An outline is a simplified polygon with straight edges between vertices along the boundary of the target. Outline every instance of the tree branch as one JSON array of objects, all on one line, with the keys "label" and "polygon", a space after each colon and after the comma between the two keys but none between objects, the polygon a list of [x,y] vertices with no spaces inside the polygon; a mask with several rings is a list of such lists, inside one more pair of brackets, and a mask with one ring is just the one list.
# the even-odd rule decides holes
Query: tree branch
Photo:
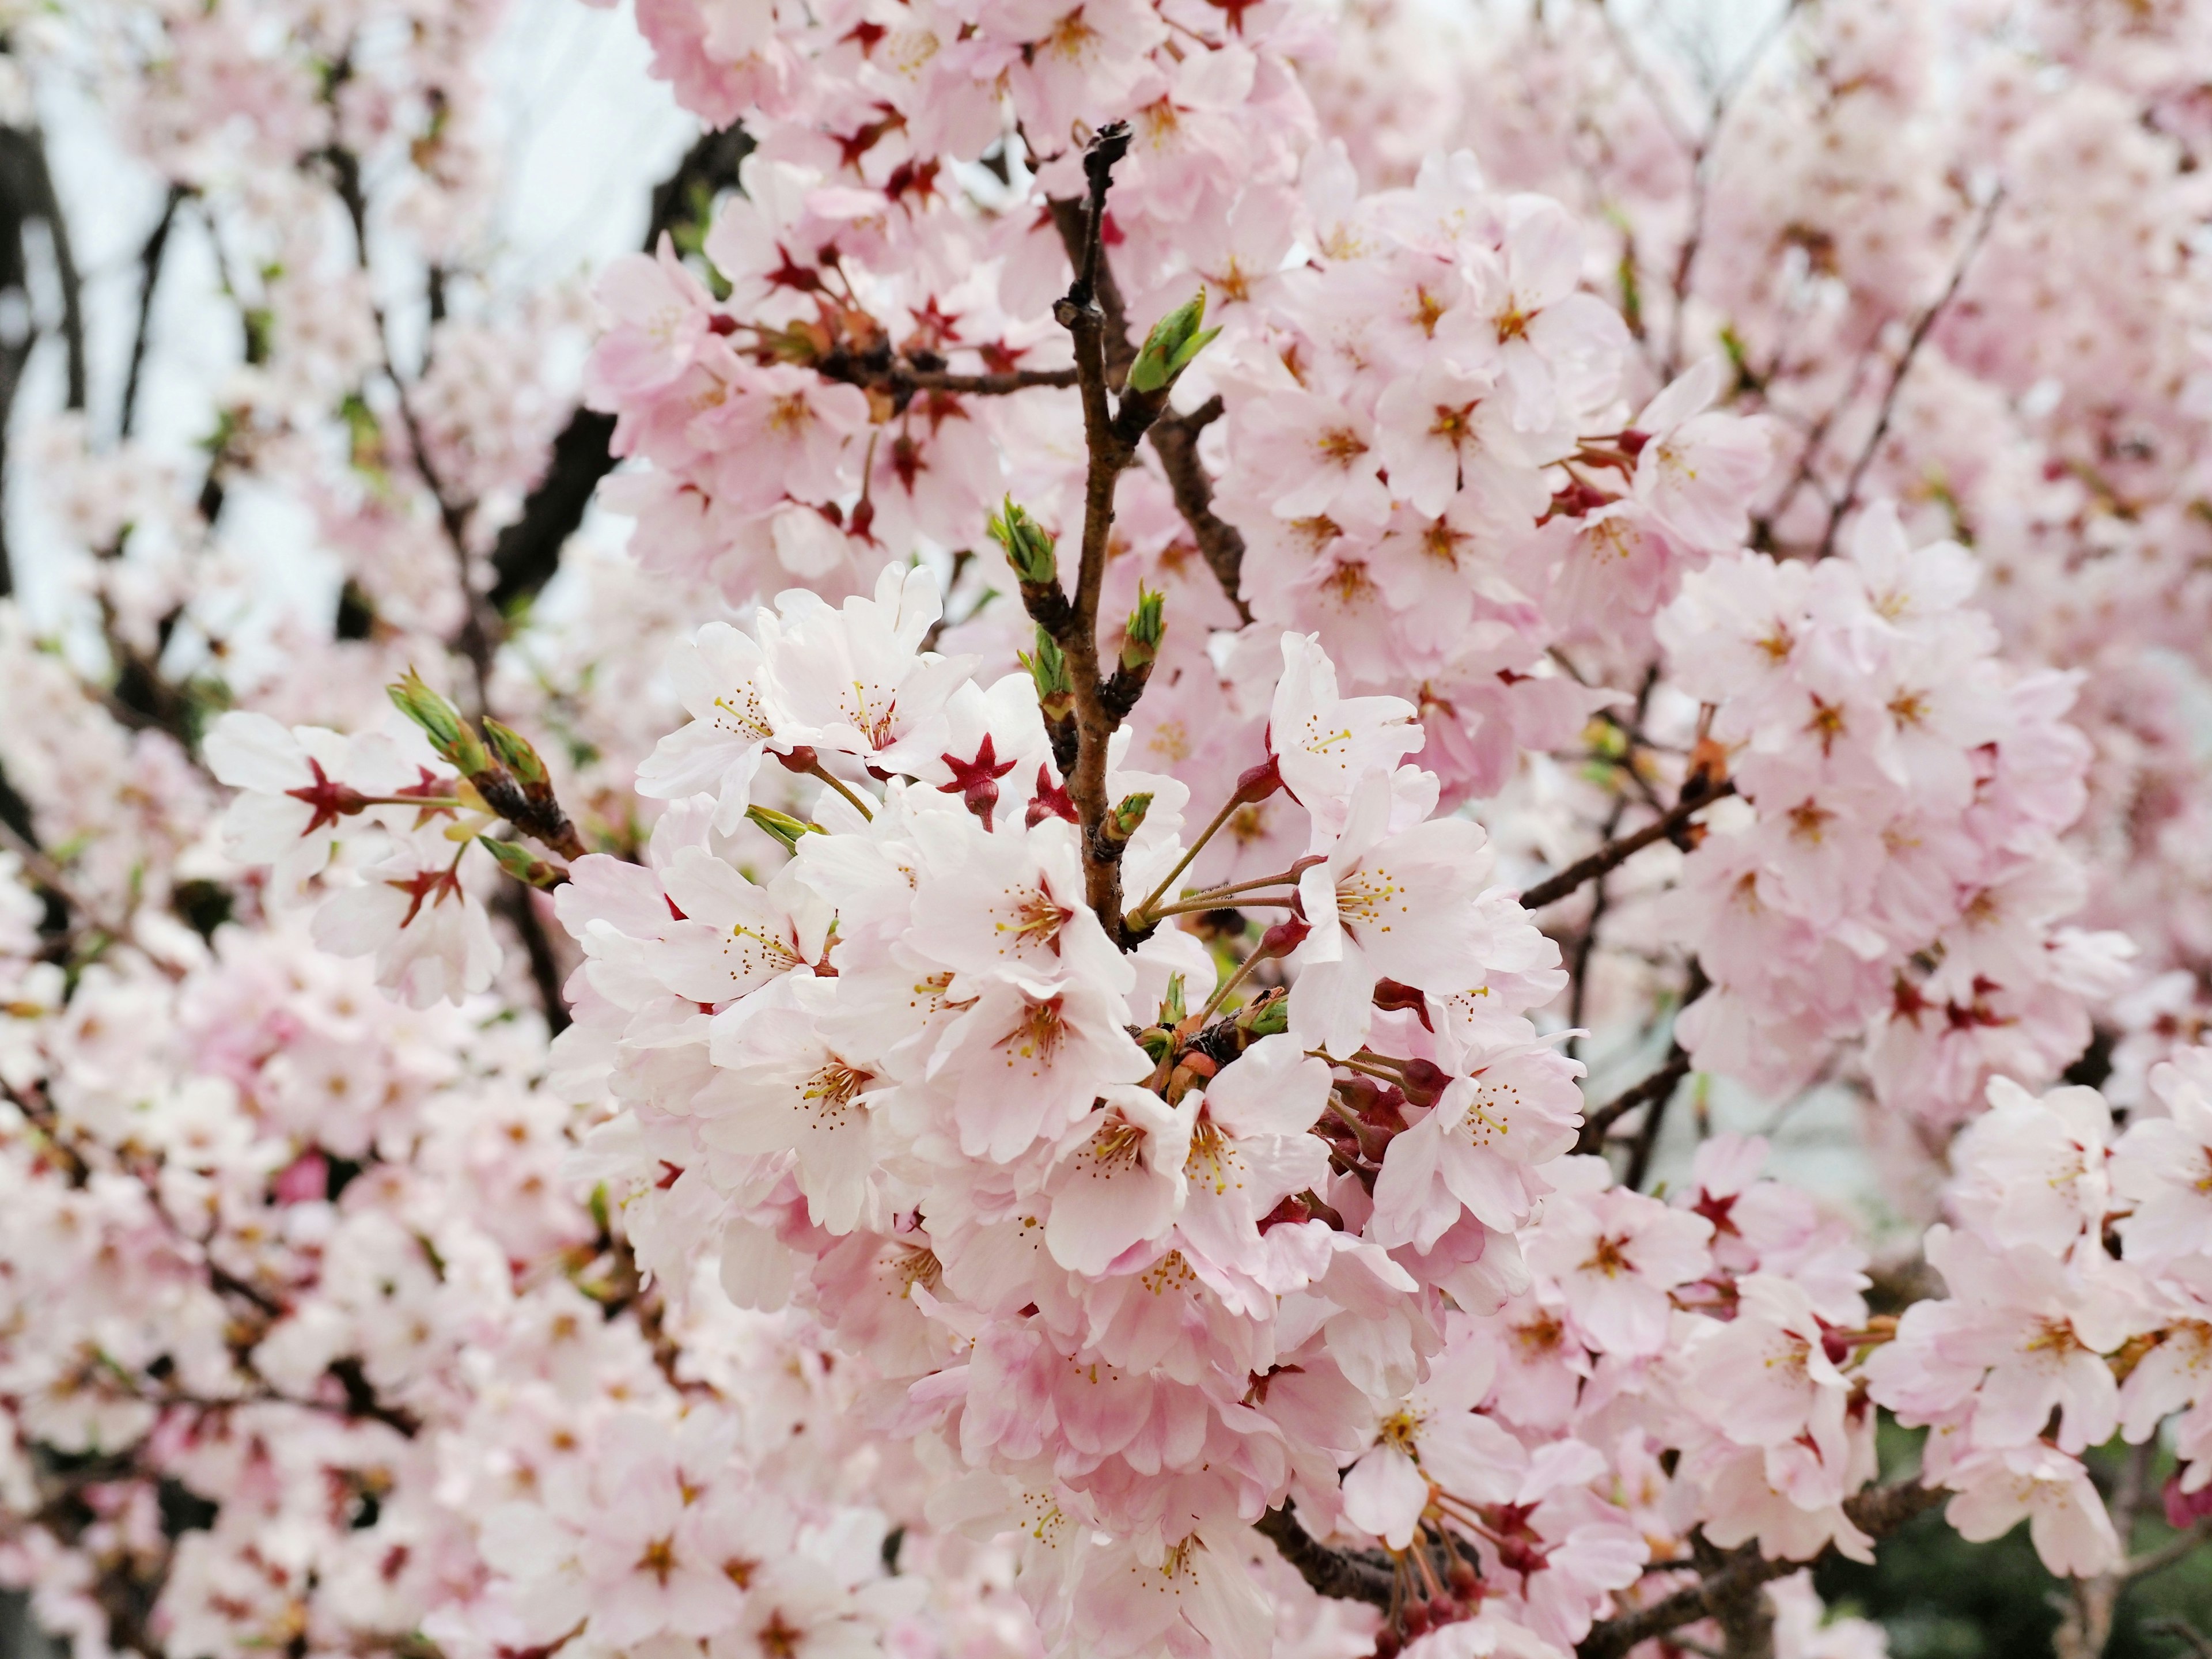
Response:
[{"label": "tree branch", "polygon": [[1579,1154],[1601,1152],[1608,1131],[1613,1123],[1632,1111],[1669,1097],[1691,1068],[1688,1054],[1677,1043],[1660,1068],[1603,1105],[1587,1114],[1575,1151]]},{"label": "tree branch", "polygon": [[1212,484],[1196,451],[1201,430],[1223,413],[1223,401],[1218,394],[1187,415],[1164,414],[1153,424],[1148,438],[1168,479],[1179,513],[1191,529],[1200,551],[1243,623],[1249,623],[1253,616],[1241,592],[1241,564],[1245,548],[1240,532],[1212,512]]},{"label": "tree branch", "polygon": [[138,310],[122,394],[118,422],[118,436],[128,438],[132,432],[143,364],[150,340],[153,307],[167,246],[179,208],[190,193],[185,185],[172,183],[159,216],[141,252]]},{"label": "tree branch", "polygon": [[1370,1553],[1338,1551],[1319,1543],[1303,1529],[1287,1501],[1280,1507],[1268,1510],[1255,1525],[1255,1529],[1273,1542],[1285,1561],[1295,1568],[1317,1594],[1335,1599],[1363,1601],[1387,1609],[1393,1602],[1395,1576],[1387,1561]]},{"label": "tree branch", "polygon": [[1723,780],[1693,793],[1686,787],[1685,797],[1674,808],[1640,830],[1609,843],[1522,893],[1520,901],[1525,911],[1538,910],[1569,896],[1585,883],[1608,872],[1648,846],[1676,835],[1700,809],[1737,792],[1733,780]]},{"label": "tree branch", "polygon": [[[546,468],[527,495],[519,517],[499,532],[489,558],[493,579],[488,599],[493,609],[507,617],[537,594],[557,572],[565,544],[584,518],[599,481],[616,464],[610,447],[616,427],[614,416],[580,407],[552,443]],[[698,196],[737,185],[738,165],[752,148],[752,139],[741,127],[702,135],[667,179],[655,188],[644,246],[648,252],[694,210]]]},{"label": "tree branch", "polygon": [[[1620,1659],[1641,1643],[1702,1619],[1716,1617],[1748,1590],[1808,1567],[1808,1561],[1763,1559],[1755,1545],[1747,1545],[1729,1556],[1721,1570],[1647,1607],[1598,1624],[1575,1650],[1578,1659]],[[1863,1531],[1876,1539],[1889,1534],[1942,1501],[1947,1492],[1911,1480],[1869,1489],[1844,1502],[1845,1515]]]},{"label": "tree branch", "polygon": [[1917,319],[1886,386],[1874,428],[1854,463],[1844,489],[1833,504],[1814,557],[1826,558],[1832,553],[1842,523],[1857,502],[1863,480],[1889,428],[1901,387],[1932,327],[1954,301],[1975,258],[1990,230],[2004,197],[2002,186],[1991,197],[1960,255],[1942,294]]}]

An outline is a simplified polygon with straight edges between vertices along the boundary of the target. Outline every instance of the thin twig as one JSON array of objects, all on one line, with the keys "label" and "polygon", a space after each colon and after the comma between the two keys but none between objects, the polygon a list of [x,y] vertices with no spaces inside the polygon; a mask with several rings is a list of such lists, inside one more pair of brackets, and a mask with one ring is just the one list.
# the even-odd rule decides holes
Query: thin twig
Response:
[{"label": "thin twig", "polygon": [[1857,503],[1863,480],[1888,430],[1903,383],[1933,327],[1952,303],[1993,224],[2005,194],[2001,186],[1993,193],[1962,251],[1942,293],[1917,318],[1891,374],[1879,406],[1876,422],[1850,471],[1844,489],[1835,501],[1814,556],[1821,559],[1832,555],[1842,522]]},{"label": "thin twig", "polygon": [[154,304],[169,240],[179,209],[190,192],[185,185],[173,183],[165,197],[161,211],[139,255],[140,286],[137,314],[119,409],[118,429],[119,436],[128,438],[132,432],[143,364],[149,344]]},{"label": "thin twig", "polygon": [[1626,1114],[1670,1094],[1692,1068],[1689,1055],[1678,1045],[1674,1045],[1661,1067],[1587,1115],[1576,1146],[1577,1152],[1595,1152],[1601,1150],[1609,1128]]},{"label": "thin twig", "polygon": [[1626,836],[1610,842],[1522,893],[1520,899],[1524,910],[1535,911],[1568,896],[1585,883],[1610,871],[1644,848],[1672,836],[1704,807],[1736,793],[1734,780],[1724,780],[1678,805],[1652,823]]}]

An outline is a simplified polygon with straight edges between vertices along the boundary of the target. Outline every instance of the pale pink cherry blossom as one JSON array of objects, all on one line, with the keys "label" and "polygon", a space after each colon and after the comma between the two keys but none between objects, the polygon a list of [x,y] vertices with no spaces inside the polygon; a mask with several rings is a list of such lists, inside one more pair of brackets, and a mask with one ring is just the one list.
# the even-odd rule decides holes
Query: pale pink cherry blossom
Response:
[{"label": "pale pink cherry blossom", "polygon": [[1152,7],[1133,0],[1001,0],[981,9],[980,25],[990,37],[1034,45],[1008,76],[1021,118],[1048,150],[1066,144],[1077,122],[1094,120],[1101,110],[1117,109],[1137,91],[1151,52],[1165,37],[1165,27]]},{"label": "pale pink cherry blossom", "polygon": [[1179,1659],[1203,1659],[1216,1654],[1229,1659],[1265,1659],[1273,1649],[1273,1622],[1269,1608],[1225,1534],[1217,1544],[1200,1530],[1161,1549],[1122,1541],[1091,1553],[1084,1563],[1073,1603],[1073,1620],[1087,1650],[1109,1659],[1164,1653]]},{"label": "pale pink cherry blossom", "polygon": [[2200,1255],[2212,1247],[2212,1051],[2193,1047],[2175,1050],[2171,1059],[2150,1069],[2148,1089],[2170,1116],[2142,1118],[2131,1123],[2115,1146],[2109,1165],[2112,1189],[2131,1211],[2118,1223],[2128,1260],[2156,1262]]},{"label": "pale pink cherry blossom", "polygon": [[661,876],[668,899],[682,914],[682,923],[665,931],[661,945],[644,959],[648,970],[675,994],[709,1008],[746,996],[785,975],[811,968],[823,959],[833,918],[826,907],[791,870],[781,871],[765,886],[757,885],[730,863],[702,846],[680,850]]},{"label": "pale pink cherry blossom", "polygon": [[779,598],[781,628],[767,649],[779,707],[789,719],[791,740],[843,752],[884,771],[903,771],[943,755],[951,732],[945,708],[955,688],[967,678],[973,659],[945,658],[919,647],[942,613],[936,577],[925,567],[891,567],[878,578],[872,599],[852,599],[836,610],[806,590],[794,590]]},{"label": "pale pink cherry blossom", "polygon": [[2148,1322],[2139,1290],[2118,1266],[2094,1252],[2099,1267],[2081,1257],[2070,1265],[2027,1245],[2003,1249],[1940,1224],[1929,1231],[1924,1247],[1929,1261],[1943,1274],[1952,1298],[1914,1304],[1899,1321],[1896,1339],[1870,1357],[1865,1369],[1873,1397],[1911,1420],[1929,1421],[1971,1405],[1971,1444],[1997,1449],[2026,1443],[2039,1433],[2055,1409],[2062,1413],[2055,1443],[2069,1454],[2110,1438],[2118,1422],[2118,1388],[2103,1357]]},{"label": "pale pink cherry blossom", "polygon": [[1754,1539],[1767,1559],[1812,1560],[1832,1544],[1845,1558],[1869,1564],[1875,1559],[1875,1542],[1850,1520],[1838,1497],[1826,1503],[1806,1503],[1773,1476],[1773,1454],[1763,1449],[1728,1447],[1717,1454],[1715,1466],[1705,1478],[1706,1535],[1723,1547],[1735,1547]]},{"label": "pale pink cherry blossom", "polygon": [[1282,669],[1269,711],[1268,743],[1286,789],[1314,817],[1317,836],[1322,828],[1340,831],[1357,789],[1370,772],[1393,773],[1405,757],[1419,750],[1425,738],[1412,703],[1389,696],[1341,697],[1334,664],[1316,635],[1285,634],[1281,640]]},{"label": "pale pink cherry blossom", "polygon": [[1438,1488],[1469,1506],[1510,1501],[1528,1467],[1527,1451],[1512,1434],[1474,1409],[1491,1387],[1496,1357],[1486,1334],[1462,1319],[1448,1334],[1445,1348],[1431,1360],[1430,1375],[1378,1428],[1375,1442],[1343,1475],[1344,1515],[1348,1522],[1396,1549],[1407,1548]]},{"label": "pale pink cherry blossom", "polygon": [[1628,338],[1619,313],[1595,295],[1580,290],[1584,251],[1583,228],[1561,204],[1547,198],[1522,192],[1505,198],[1502,217],[1502,281],[1491,303],[1491,323],[1498,341],[1499,377],[1512,394],[1514,427],[1525,433],[1554,436],[1563,420],[1603,404],[1612,398]]},{"label": "pale pink cherry blossom", "polygon": [[1483,830],[1465,818],[1429,819],[1393,835],[1389,828],[1392,808],[1390,780],[1371,772],[1356,788],[1341,835],[1322,862],[1300,874],[1297,892],[1310,933],[1298,950],[1290,1014],[1292,1035],[1342,1058],[1355,1053],[1371,1020],[1373,981],[1379,976],[1445,994],[1466,988],[1485,952],[1477,902],[1491,875],[1492,859]]},{"label": "pale pink cherry blossom", "polygon": [[340,957],[374,956],[378,981],[416,1009],[479,993],[488,987],[503,957],[482,902],[465,891],[459,869],[466,842],[457,844],[434,827],[395,836],[389,856],[361,870],[358,883],[333,893],[317,910],[311,927],[318,946]]},{"label": "pale pink cherry blossom", "polygon": [[1472,1054],[1456,1061],[1470,1073],[1454,1076],[1434,1109],[1407,1131],[1392,1138],[1375,1187],[1375,1209],[1368,1233],[1387,1245],[1409,1243],[1425,1252],[1465,1212],[1498,1233],[1510,1232],[1525,1223],[1546,1185],[1538,1168],[1573,1147],[1583,1099],[1574,1080],[1583,1069],[1547,1044],[1524,1042],[1498,1052]]},{"label": "pale pink cherry blossom", "polygon": [[1719,357],[1708,356],[1669,383],[1640,412],[1630,428],[1642,438],[1632,486],[1635,498],[1692,546],[1708,555],[1722,555],[1743,545],[1747,527],[1747,503],[1771,465],[1772,442],[1760,422],[1731,417],[1711,408],[1723,389],[1724,368]]},{"label": "pale pink cherry blossom", "polygon": [[761,647],[754,638],[726,623],[711,622],[672,652],[668,667],[678,696],[693,720],[665,737],[637,769],[637,789],[648,799],[672,800],[702,793],[715,797],[715,829],[726,835],[736,828],[750,803],[750,787],[768,750],[789,750],[792,739],[779,737],[779,725],[790,723],[775,709]]},{"label": "pale pink cherry blossom", "polygon": [[692,1506],[667,1429],[651,1419],[629,1415],[608,1426],[605,1479],[595,1482],[597,1501],[576,1517],[584,1527],[576,1553],[585,1577],[592,1634],[611,1644],[629,1644],[665,1632],[703,1638],[726,1626],[743,1606],[739,1587],[724,1572],[709,1517]]},{"label": "pale pink cherry blossom", "polygon": [[1253,1267],[1262,1223],[1287,1196],[1328,1185],[1328,1148],[1308,1131],[1327,1109],[1331,1084],[1327,1064],[1304,1053],[1293,1038],[1282,1034],[1261,1039],[1205,1084],[1183,1169],[1188,1190],[1176,1226],[1179,1247],[1189,1256],[1221,1269]]},{"label": "pale pink cherry blossom", "polygon": [[291,895],[323,871],[337,842],[382,817],[362,817],[369,797],[385,796],[428,782],[389,737],[374,731],[349,737],[317,726],[284,727],[264,714],[234,710],[215,723],[204,744],[205,758],[218,781],[240,791],[222,821],[225,853],[239,864],[270,866],[271,887],[280,895]]},{"label": "pale pink cherry blossom", "polygon": [[1708,1328],[1684,1358],[1686,1395],[1716,1429],[1736,1444],[1771,1449],[1808,1434],[1839,1433],[1850,1384],[1826,1350],[1824,1326],[1809,1297],[1793,1282],[1765,1273],[1752,1273],[1738,1279],[1736,1316],[1727,1324]]},{"label": "pale pink cherry blossom", "polygon": [[1987,1091],[1990,1110],[1969,1124],[1954,1145],[1954,1158],[1960,1175],[1953,1189],[1953,1202],[1964,1224],[2002,1248],[2026,1244],[2053,1256],[2063,1255],[2087,1231],[2094,1238],[2110,1206],[2113,1185],[2107,1175],[2106,1146],[2111,1130],[2111,1112],[2100,1093],[2086,1087],[2057,1088],[2038,1098],[2008,1078],[1991,1079]]},{"label": "pale pink cherry blossom", "polygon": [[1377,435],[1372,422],[1358,410],[1299,390],[1281,390],[1245,404],[1231,419],[1231,453],[1240,469],[1254,478],[1269,481],[1268,495],[1273,517],[1290,521],[1326,519],[1347,528],[1379,529],[1388,517],[1390,496],[1378,473]]},{"label": "pale pink cherry blossom", "polygon": [[1565,1438],[1536,1447],[1510,1504],[1491,1512],[1492,1528],[1500,1541],[1478,1537],[1478,1549],[1508,1582],[1517,1576],[1517,1595],[1508,1604],[1536,1635],[1569,1650],[1586,1635],[1612,1592],[1635,1583],[1651,1553],[1649,1542],[1622,1508],[1592,1487],[1611,1474],[1604,1454],[1585,1442]]},{"label": "pale pink cherry blossom", "polygon": [[1977,1455],[1950,1469],[1944,1478],[1958,1490],[1945,1509],[1945,1519],[1966,1541],[1979,1542],[1999,1537],[2025,1518],[2030,1522],[2030,1536],[2045,1568],[2056,1575],[2087,1577],[2111,1569],[2122,1558],[2122,1545],[2087,1471],[2077,1459],[2045,1444],[2032,1443]]},{"label": "pale pink cherry blossom", "polygon": [[1607,1185],[1611,1177],[1601,1160],[1583,1158],[1547,1170],[1557,1188],[1522,1242],[1528,1265],[1556,1284],[1577,1327],[1601,1351],[1630,1356],[1657,1353],[1668,1340],[1671,1291],[1702,1278],[1711,1267],[1711,1224],[1701,1216],[1674,1210],[1641,1194]]},{"label": "pale pink cherry blossom", "polygon": [[944,1099],[962,1155],[1011,1163],[1045,1136],[1055,1138],[1081,1121],[1105,1085],[1137,1085],[1154,1070],[1152,1060],[1127,1033],[1125,1001],[1108,988],[1073,976],[1045,981],[1005,975],[982,984],[972,1005],[946,1028],[928,1062],[927,1077],[933,1095]]},{"label": "pale pink cherry blossom", "polygon": [[835,997],[836,981],[791,977],[754,996],[720,1016],[710,1044],[717,1075],[693,1102],[702,1141],[714,1150],[753,1158],[786,1152],[795,1154],[798,1182],[814,1223],[833,1236],[847,1233],[860,1224],[870,1197],[870,1174],[878,1158],[868,1096],[876,1075],[830,1047],[815,1030],[811,1016],[827,1011]]},{"label": "pale pink cherry blossom", "polygon": [[1741,1276],[1756,1273],[1783,1277],[1808,1298],[1814,1313],[1831,1325],[1856,1328],[1866,1319],[1867,1254],[1844,1217],[1808,1204],[1804,1193],[1777,1180],[1760,1178],[1770,1149],[1765,1138],[1721,1133],[1701,1143],[1693,1160],[1692,1187],[1675,1200],[1713,1224],[1712,1254],[1717,1268]]},{"label": "pale pink cherry blossom", "polygon": [[870,422],[866,395],[856,387],[828,383],[809,371],[785,364],[747,368],[722,400],[695,416],[690,437],[698,447],[726,458],[712,474],[715,493],[757,511],[772,507],[785,497],[805,503],[835,500],[846,486],[843,463],[848,447]]},{"label": "pale pink cherry blossom", "polygon": [[1135,988],[1136,973],[1132,963],[1113,946],[1085,899],[1077,827],[1053,815],[1026,829],[1010,823],[988,834],[968,813],[933,815],[916,824],[927,848],[930,879],[915,895],[910,915],[914,948],[955,972],[954,994],[963,996],[991,975],[1011,975],[1043,982],[1066,974],[1125,994]]},{"label": "pale pink cherry blossom", "polygon": [[662,392],[693,367],[703,348],[714,339],[713,297],[677,257],[668,237],[663,234],[653,256],[631,254],[611,262],[600,276],[594,293],[612,322],[593,351],[589,374],[594,399],[616,406]]},{"label": "pale pink cherry blossom", "polygon": [[1506,513],[1519,506],[1531,517],[1541,510],[1547,492],[1492,380],[1433,362],[1387,389],[1376,404],[1374,441],[1394,493],[1428,516],[1440,515],[1462,488]]},{"label": "pale pink cherry blossom", "polygon": [[1106,1275],[1127,1252],[1164,1235],[1176,1219],[1189,1187],[1185,1170],[1200,1097],[1194,1092],[1172,1107],[1147,1090],[1123,1085],[1104,1091],[1099,1108],[1064,1137],[1059,1157],[1043,1187],[1050,1206],[1044,1231],[1046,1248],[1062,1267],[1092,1277]]},{"label": "pale pink cherry blossom", "polygon": [[1517,1427],[1539,1434],[1564,1429],[1573,1414],[1581,1383],[1591,1373],[1590,1356],[1569,1328],[1564,1301],[1549,1285],[1541,1283],[1504,1304],[1497,1316],[1498,1334],[1496,1378],[1489,1405],[1492,1411]]}]

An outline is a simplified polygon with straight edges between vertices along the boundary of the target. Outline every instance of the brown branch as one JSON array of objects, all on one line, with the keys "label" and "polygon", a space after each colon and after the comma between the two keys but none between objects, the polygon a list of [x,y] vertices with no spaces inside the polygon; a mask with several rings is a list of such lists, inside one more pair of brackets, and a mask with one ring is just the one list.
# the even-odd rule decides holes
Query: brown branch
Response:
[{"label": "brown branch", "polygon": [[[546,466],[524,501],[520,515],[499,532],[489,557],[493,578],[488,603],[503,617],[511,616],[544,587],[558,570],[565,544],[584,519],[599,483],[616,465],[611,449],[616,422],[612,415],[580,407],[552,443]],[[701,136],[667,179],[654,188],[644,246],[647,252],[694,210],[702,198],[737,183],[738,166],[753,146],[750,134],[735,127]]]},{"label": "brown branch", "polygon": [[939,392],[967,395],[1000,396],[1036,388],[1069,388],[1079,384],[1076,368],[1012,370],[973,374],[952,372],[927,359],[921,361],[888,355],[859,357],[842,350],[828,354],[808,365],[826,379],[885,392],[901,407],[918,392]]},{"label": "brown branch", "polygon": [[1697,812],[1716,801],[1737,793],[1734,780],[1723,780],[1686,796],[1673,808],[1645,827],[1605,846],[1521,894],[1521,903],[1526,911],[1538,910],[1568,896],[1589,880],[1606,873],[1650,844],[1676,836]]},{"label": "brown branch", "polygon": [[1152,425],[1149,439],[1167,477],[1178,511],[1190,527],[1200,551],[1243,623],[1252,621],[1252,613],[1241,592],[1241,566],[1245,547],[1240,532],[1212,513],[1211,482],[1196,451],[1200,433],[1223,412],[1223,400],[1217,395],[1188,414],[1164,414]]},{"label": "brown branch", "polygon": [[1103,255],[1102,231],[1113,167],[1127,151],[1130,136],[1125,125],[1115,122],[1101,131],[1086,154],[1085,166],[1090,190],[1076,278],[1054,313],[1073,342],[1088,454],[1080,557],[1073,600],[1062,607],[1056,594],[1024,594],[1034,619],[1052,635],[1066,657],[1075,708],[1077,750],[1067,787],[1080,823],[1087,901],[1110,937],[1126,947],[1129,939],[1121,896],[1121,869],[1125,838],[1109,835],[1107,750],[1121,717],[1100,673],[1097,617],[1110,540],[1119,476],[1134,463],[1138,445],[1166,408],[1167,389],[1122,394],[1117,406],[1109,394],[1109,313],[1102,297],[1112,290],[1111,272]]},{"label": "brown branch", "polygon": [[1370,1553],[1340,1551],[1319,1543],[1304,1530],[1287,1500],[1282,1506],[1267,1510],[1255,1525],[1255,1530],[1274,1544],[1279,1552],[1317,1594],[1334,1599],[1363,1601],[1387,1609],[1393,1604],[1395,1575],[1385,1559]]},{"label": "brown branch", "polygon": [[[1762,1558],[1755,1545],[1747,1545],[1729,1556],[1720,1570],[1651,1605],[1597,1624],[1576,1648],[1577,1659],[1620,1659],[1641,1643],[1702,1619],[1717,1617],[1750,1589],[1804,1569],[1809,1562]],[[1889,1534],[1942,1501],[1947,1495],[1942,1489],[1923,1486],[1915,1480],[1869,1489],[1844,1502],[1844,1513],[1862,1531],[1876,1539]]]},{"label": "brown branch", "polygon": [[494,904],[514,930],[523,945],[550,1035],[557,1036],[572,1023],[562,993],[562,975],[550,938],[530,889],[513,880],[503,882]]},{"label": "brown branch", "polygon": [[121,398],[118,427],[118,435],[126,438],[132,433],[143,365],[150,341],[154,304],[169,240],[179,209],[190,192],[185,185],[173,183],[165,197],[161,211],[139,255],[140,279],[137,314]]},{"label": "brown branch", "polygon": [[1875,425],[1848,475],[1845,489],[1835,501],[1814,556],[1824,559],[1832,553],[1842,523],[1857,502],[1863,480],[1891,424],[1900,389],[1931,329],[1953,302],[1990,231],[2004,198],[2002,186],[1990,198],[1960,256],[1941,295],[1917,319],[1886,386]]},{"label": "brown branch", "polygon": [[1603,1105],[1588,1113],[1575,1149],[1578,1154],[1601,1152],[1612,1124],[1637,1109],[1669,1096],[1690,1070],[1690,1058],[1677,1044],[1660,1068]]}]

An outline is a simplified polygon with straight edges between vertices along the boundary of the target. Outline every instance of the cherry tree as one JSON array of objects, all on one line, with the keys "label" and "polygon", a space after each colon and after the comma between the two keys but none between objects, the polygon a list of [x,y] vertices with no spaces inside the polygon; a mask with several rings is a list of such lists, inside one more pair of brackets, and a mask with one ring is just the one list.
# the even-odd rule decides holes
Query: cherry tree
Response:
[{"label": "cherry tree", "polygon": [[[7,363],[58,360],[60,410],[17,409],[12,475],[69,546],[60,600],[0,606],[0,1577],[82,1652],[781,1659],[799,1655],[1858,1656],[1886,1650],[1878,1626],[1824,1615],[1808,1566],[1858,1560],[1930,1510],[1972,1543],[2019,1526],[2067,1593],[2061,1652],[2104,1652],[2121,1592],[2212,1532],[2212,1079],[2196,701],[2203,692],[2204,492],[2203,6],[1807,3],[1712,62],[1597,4],[1485,19],[1286,0],[639,1],[633,21],[701,137],[653,196],[646,246],[571,284],[500,264],[499,6],[99,3],[9,21],[1,279],[27,320]],[[160,189],[109,398],[40,112],[84,91]],[[163,287],[189,253],[235,343],[185,460],[138,432]],[[1894,1210],[1876,1218],[1792,1178],[1786,1113],[1842,1100]],[[319,615],[277,601],[236,502],[282,497],[332,580]]]}]

